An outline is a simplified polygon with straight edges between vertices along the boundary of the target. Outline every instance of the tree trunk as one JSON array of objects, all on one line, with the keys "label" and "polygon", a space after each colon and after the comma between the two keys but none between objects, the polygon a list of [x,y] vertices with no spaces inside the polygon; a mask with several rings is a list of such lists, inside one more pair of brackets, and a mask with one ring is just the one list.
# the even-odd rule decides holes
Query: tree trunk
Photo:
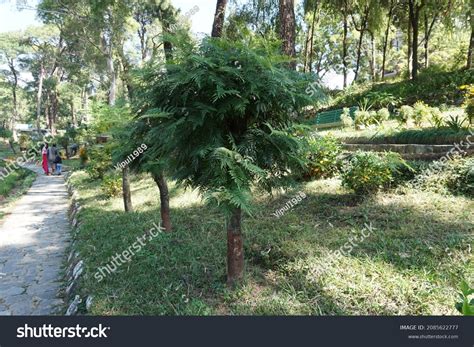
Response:
[{"label": "tree trunk", "polygon": [[377,77],[376,70],[377,69],[376,62],[376,42],[375,35],[372,33],[374,32],[369,31],[371,39],[371,58],[370,62],[371,74],[371,81],[374,82],[376,81],[376,75]]},{"label": "tree trunk", "polygon": [[10,139],[8,139],[9,145],[14,155],[15,154],[16,156],[16,150],[15,150],[13,141]]},{"label": "tree trunk", "polygon": [[[318,1],[315,1],[315,6],[312,21],[311,30],[310,43],[309,69],[310,73],[312,70],[312,66],[314,51],[314,46],[313,48],[314,42],[314,31],[316,23],[316,14],[318,11]],[[318,16],[318,22],[319,20],[319,14]]]},{"label": "tree trunk", "polygon": [[72,99],[70,102],[71,114],[71,118],[72,126],[75,127],[77,126],[77,121],[75,109],[74,105],[74,101]]},{"label": "tree trunk", "polygon": [[283,53],[293,59],[290,63],[290,68],[296,69],[296,62],[294,59],[296,56],[296,50],[295,46],[296,42],[296,24],[294,8],[294,0],[279,0],[280,29],[279,34],[282,41],[282,47]]},{"label": "tree trunk", "polygon": [[311,28],[309,28],[307,33],[305,41],[304,56],[303,72],[306,73],[309,69],[308,70],[308,66],[309,56],[308,58],[309,50],[309,42],[310,38]]},{"label": "tree trunk", "polygon": [[359,40],[358,44],[357,53],[356,66],[354,74],[354,78],[353,82],[355,83],[358,79],[359,75],[360,63],[362,50],[362,46],[363,38],[365,31],[365,23],[364,21],[363,27],[360,32]]},{"label": "tree trunk", "polygon": [[37,106],[36,111],[37,120],[36,118],[37,124],[37,129],[39,133],[39,135],[41,135],[40,131],[41,127],[41,107],[42,93],[45,70],[42,61],[40,64],[39,83],[38,82],[37,100]]},{"label": "tree trunk", "polygon": [[240,208],[235,208],[233,211],[227,226],[227,283],[231,288],[242,279],[244,268],[244,259],[243,240],[241,226],[242,213]]},{"label": "tree trunk", "polygon": [[160,195],[160,207],[162,226],[166,232],[172,232],[172,226],[170,214],[169,197],[169,192],[167,182],[162,172],[158,174],[153,173],[152,176],[159,189]]},{"label": "tree trunk", "polygon": [[439,13],[436,13],[433,17],[433,18],[430,24],[428,18],[428,17],[425,13],[424,18],[424,37],[423,41],[424,45],[424,64],[425,68],[429,68],[429,42],[434,25],[436,22],[439,15]]},{"label": "tree trunk", "polygon": [[384,80],[385,76],[386,60],[388,44],[388,40],[390,31],[391,21],[394,7],[393,5],[393,1],[391,1],[388,16],[387,22],[387,26],[385,31],[383,47],[382,60],[382,74],[381,79]]},{"label": "tree trunk", "polygon": [[130,188],[129,175],[129,169],[127,165],[122,171],[122,178],[123,194],[124,208],[126,212],[133,212],[133,208],[132,204]]},{"label": "tree trunk", "polygon": [[[163,42],[164,51],[166,62],[168,62],[169,63],[172,59],[172,44],[169,40],[165,38]],[[166,34],[170,34],[171,31],[170,27],[170,23],[167,19],[163,19],[162,22],[163,32]]]},{"label": "tree trunk", "polygon": [[365,32],[367,29],[368,21],[368,17],[370,8],[368,7],[367,7],[364,14],[360,28],[359,43],[358,41],[357,53],[356,66],[355,71],[354,78],[353,82],[355,83],[358,79],[359,75],[360,65],[362,50],[362,45]]},{"label": "tree trunk", "polygon": [[418,17],[418,13],[416,13],[414,18],[413,27],[413,39],[412,56],[413,54],[412,61],[412,78],[416,80],[418,73],[418,67],[419,69],[418,62],[418,38],[419,30]]},{"label": "tree trunk", "polygon": [[53,90],[50,95],[50,99],[51,103],[50,102],[51,107],[50,114],[50,127],[51,133],[54,137],[56,134],[56,125],[59,110],[57,90]]},{"label": "tree trunk", "polygon": [[424,31],[425,29],[424,38],[424,67],[427,68],[428,68],[429,64],[429,50],[428,52],[429,46],[429,35],[428,17],[425,13],[424,18]]},{"label": "tree trunk", "polygon": [[471,9],[470,15],[471,31],[470,42],[468,50],[467,59],[466,68],[469,69],[473,68],[473,60],[474,40],[474,16]]},{"label": "tree trunk", "polygon": [[13,59],[9,59],[8,65],[13,76],[12,94],[13,110],[13,114],[10,121],[10,128],[12,132],[13,140],[16,141],[18,140],[16,129],[15,125],[18,118],[18,103],[17,98],[18,78],[17,71],[16,71]]},{"label": "tree trunk", "polygon": [[347,10],[345,6],[344,10],[343,31],[343,40],[342,44],[343,48],[343,53],[342,57],[343,63],[343,88],[344,90],[347,86],[347,72],[348,68],[347,59],[347,45],[348,27],[348,23]]},{"label": "tree trunk", "polygon": [[113,58],[113,54],[111,44],[111,42],[109,48],[108,46],[107,63],[107,67],[109,82],[109,89],[108,104],[111,106],[115,105],[116,99],[116,76]]},{"label": "tree trunk", "polygon": [[217,2],[215,14],[214,19],[211,36],[216,38],[217,37],[221,37],[222,35],[224,24],[226,7],[227,5],[227,0],[217,0]]},{"label": "tree trunk", "polygon": [[412,30],[412,59],[412,79],[416,79],[418,74],[418,45],[419,23],[419,17],[421,6],[415,4],[415,0],[409,0],[409,19],[411,24]]},{"label": "tree trunk", "polygon": [[412,77],[412,28],[410,20],[409,22],[407,32],[407,49],[408,51],[407,56],[407,60],[408,78],[411,79]]}]

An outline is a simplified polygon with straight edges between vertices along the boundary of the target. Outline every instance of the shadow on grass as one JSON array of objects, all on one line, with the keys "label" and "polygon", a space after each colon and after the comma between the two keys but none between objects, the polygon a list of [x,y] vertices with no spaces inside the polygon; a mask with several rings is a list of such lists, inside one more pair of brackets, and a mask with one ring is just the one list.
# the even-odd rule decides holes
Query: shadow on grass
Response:
[{"label": "shadow on grass", "polygon": [[[257,205],[254,216],[244,218],[246,260],[253,276],[267,287],[282,291],[282,284],[276,284],[263,276],[269,271],[281,272],[288,263],[311,256],[320,256],[324,251],[340,249],[348,240],[353,229],[361,230],[365,223],[371,223],[376,231],[363,242],[354,247],[351,258],[367,257],[390,265],[401,271],[408,269],[431,272],[437,272],[436,264],[443,260],[445,247],[458,248],[465,243],[470,230],[467,222],[459,219],[447,221],[440,217],[435,209],[428,213],[400,203],[391,203],[383,205],[372,199],[363,200],[351,194],[307,193],[308,197],[280,218],[273,217],[272,213],[287,202],[294,195],[290,193]],[[224,216],[214,207],[188,206],[172,209],[173,233],[159,235],[144,246],[131,260],[99,283],[91,276],[87,276],[86,287],[99,295],[98,313],[109,312],[116,314],[214,314],[217,305],[227,296],[224,284],[225,280],[226,238]],[[82,224],[78,235],[80,252],[84,257],[92,274],[100,267],[106,265],[114,255],[128,249],[142,235],[160,221],[159,204],[154,209],[126,214],[118,211],[107,211],[93,205],[94,196],[83,201],[89,205],[81,215]],[[295,281],[291,278],[305,275],[304,270],[288,274],[288,279],[297,290],[311,291],[308,296],[318,298],[318,310],[311,311],[312,314],[348,314],[316,283],[307,279]]]}]

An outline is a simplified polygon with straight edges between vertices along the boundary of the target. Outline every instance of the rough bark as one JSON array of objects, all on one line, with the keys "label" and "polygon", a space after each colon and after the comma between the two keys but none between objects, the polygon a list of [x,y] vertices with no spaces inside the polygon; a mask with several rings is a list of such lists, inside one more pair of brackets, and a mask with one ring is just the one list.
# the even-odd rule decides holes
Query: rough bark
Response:
[{"label": "rough bark", "polygon": [[407,53],[407,60],[408,78],[411,79],[412,77],[412,30],[411,22],[409,20],[407,31],[407,43],[408,41],[407,48],[408,46]]},{"label": "rough bark", "polygon": [[107,67],[109,82],[109,89],[108,102],[111,106],[115,105],[116,99],[116,75],[113,58],[112,47],[108,47],[107,59]]},{"label": "rough bark", "polygon": [[[315,6],[312,20],[311,31],[310,43],[309,62],[309,69],[310,73],[312,70],[312,66],[314,51],[314,46],[313,48],[314,42],[314,32],[315,26],[317,22],[317,18],[318,6],[319,2],[315,1]],[[318,22],[319,20],[319,14],[318,16]]]},{"label": "rough bark", "polygon": [[10,57],[8,60],[8,66],[13,77],[12,90],[13,113],[13,114],[10,120],[10,128],[12,132],[13,140],[16,141],[18,140],[15,125],[18,118],[18,105],[17,96],[18,80],[18,76],[17,72],[15,68],[14,60]]},{"label": "rough bark", "polygon": [[166,232],[172,232],[172,226],[170,214],[169,197],[169,191],[168,187],[167,182],[162,172],[161,172],[157,174],[152,174],[152,176],[159,189],[160,195],[160,210],[161,216],[162,226]]},{"label": "rough bark", "polygon": [[369,9],[370,11],[369,7],[367,7],[364,12],[364,13],[361,24],[360,23],[360,28],[355,27],[357,28],[355,29],[359,31],[359,39],[357,49],[357,54],[356,65],[354,73],[354,82],[358,81],[360,67],[362,51],[362,47],[364,35],[367,29],[368,21]]},{"label": "rough bark", "polygon": [[222,37],[223,27],[224,27],[225,13],[227,4],[227,0],[218,0],[216,5],[216,9],[214,17],[214,19],[211,36],[214,37]]},{"label": "rough bark", "polygon": [[347,9],[348,8],[344,7],[343,31],[343,39],[342,44],[343,52],[342,56],[343,64],[343,88],[345,89],[347,86],[347,73],[348,69],[347,54],[347,47],[348,27],[348,22]]},{"label": "rough bark", "polygon": [[71,115],[71,122],[73,127],[76,127],[77,125],[77,119],[75,110],[74,101],[72,100],[70,101]]},{"label": "rough bark", "polygon": [[435,14],[432,19],[431,23],[429,23],[428,17],[425,13],[424,18],[424,36],[423,40],[424,46],[424,64],[425,68],[429,67],[429,42],[434,25],[436,23],[439,14]]},{"label": "rough bark", "polygon": [[243,237],[241,227],[241,222],[242,214],[241,209],[237,208],[232,211],[232,213],[227,228],[227,284],[232,287],[236,285],[243,277],[244,265]]},{"label": "rough bark", "polygon": [[[279,0],[280,29],[279,31],[280,37],[282,41],[282,47],[283,53],[291,58],[296,58],[296,50],[295,46],[296,42],[296,24],[294,8],[294,0]],[[290,63],[290,67],[293,69],[296,69],[296,61],[293,59]]]},{"label": "rough bark", "polygon": [[311,32],[311,28],[309,28],[305,40],[304,57],[303,72],[305,72],[305,74],[308,70],[308,63],[309,59],[308,54],[309,53],[308,49]]},{"label": "rough bark", "polygon": [[[163,42],[163,44],[165,56],[166,61],[169,62],[172,60],[172,48],[173,50],[172,44],[170,41],[165,38]],[[171,26],[169,21],[167,20],[163,20],[162,22],[162,26],[164,34],[169,34],[171,29]]]},{"label": "rough bark", "polygon": [[44,66],[42,62],[40,64],[40,69],[38,85],[37,98],[36,112],[37,120],[36,118],[38,132],[40,132],[41,126],[41,103],[42,97],[43,83],[45,72]]},{"label": "rough bark", "polygon": [[131,197],[130,187],[129,174],[129,169],[127,165],[122,171],[122,180],[123,194],[124,208],[126,212],[133,212],[133,207]]},{"label": "rough bark", "polygon": [[373,32],[369,31],[371,39],[371,57],[370,61],[371,75],[371,81],[374,82],[376,81],[377,74],[376,72],[377,68],[376,63],[376,41],[375,36]]},{"label": "rough bark", "polygon": [[473,68],[473,61],[474,41],[474,15],[471,9],[470,15],[471,31],[470,42],[468,50],[467,59],[466,68],[469,69]]},{"label": "rough bark", "polygon": [[392,0],[390,3],[388,16],[386,29],[385,30],[383,47],[382,58],[382,69],[381,73],[382,73],[381,79],[384,80],[385,76],[386,61],[388,44],[389,35],[393,11],[394,9],[394,1]]},{"label": "rough bark", "polygon": [[418,47],[419,23],[419,19],[420,11],[424,4],[422,3],[418,5],[415,2],[415,0],[409,0],[409,19],[411,24],[412,30],[412,69],[411,73],[412,75],[412,79],[416,79],[418,74],[419,67],[418,60]]}]

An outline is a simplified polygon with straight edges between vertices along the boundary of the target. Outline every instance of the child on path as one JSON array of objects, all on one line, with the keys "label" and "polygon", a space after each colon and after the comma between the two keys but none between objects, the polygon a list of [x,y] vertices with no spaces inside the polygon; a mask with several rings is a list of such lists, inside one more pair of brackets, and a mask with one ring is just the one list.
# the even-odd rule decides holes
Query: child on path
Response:
[{"label": "child on path", "polygon": [[54,161],[54,163],[56,167],[56,171],[58,175],[61,175],[62,171],[62,159],[60,153],[58,152]]}]

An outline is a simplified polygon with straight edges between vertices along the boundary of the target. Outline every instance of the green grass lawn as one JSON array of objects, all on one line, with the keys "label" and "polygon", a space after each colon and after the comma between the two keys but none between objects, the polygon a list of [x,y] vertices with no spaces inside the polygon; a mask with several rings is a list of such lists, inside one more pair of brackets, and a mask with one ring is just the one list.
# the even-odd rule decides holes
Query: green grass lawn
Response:
[{"label": "green grass lawn", "polygon": [[[26,192],[31,186],[34,180],[35,180],[36,174],[26,169],[21,168],[13,171],[5,177],[0,177],[0,221],[4,216],[8,210],[9,205]],[[2,171],[6,164],[3,160],[0,160],[0,168]]]},{"label": "green grass lawn", "polygon": [[[170,186],[172,215],[175,231],[169,234],[160,234],[150,242],[126,264],[100,282],[93,277],[98,267],[106,265],[112,256],[125,250],[160,219],[158,189],[150,178],[143,176],[131,182],[135,213],[124,214],[121,198],[105,199],[100,190],[98,182],[92,182],[83,171],[75,171],[70,180],[78,190],[80,202],[84,207],[79,216],[78,248],[86,264],[86,271],[80,290],[82,295],[94,295],[93,315],[197,315],[218,314],[241,315],[245,314],[322,315],[402,315],[457,314],[454,307],[457,297],[458,285],[462,278],[472,282],[474,278],[471,253],[474,219],[474,202],[467,198],[404,189],[397,192],[386,192],[362,201],[343,189],[337,179],[310,182],[291,192],[273,197],[256,194],[254,214],[244,220],[246,263],[246,276],[243,285],[232,292],[225,287],[226,234],[224,217],[215,209],[205,206],[196,193]],[[375,230],[365,240],[355,244],[352,251],[335,258],[329,253],[345,246],[352,236],[363,231],[365,223],[370,223]],[[279,219],[271,214],[301,190],[308,197]]]}]

